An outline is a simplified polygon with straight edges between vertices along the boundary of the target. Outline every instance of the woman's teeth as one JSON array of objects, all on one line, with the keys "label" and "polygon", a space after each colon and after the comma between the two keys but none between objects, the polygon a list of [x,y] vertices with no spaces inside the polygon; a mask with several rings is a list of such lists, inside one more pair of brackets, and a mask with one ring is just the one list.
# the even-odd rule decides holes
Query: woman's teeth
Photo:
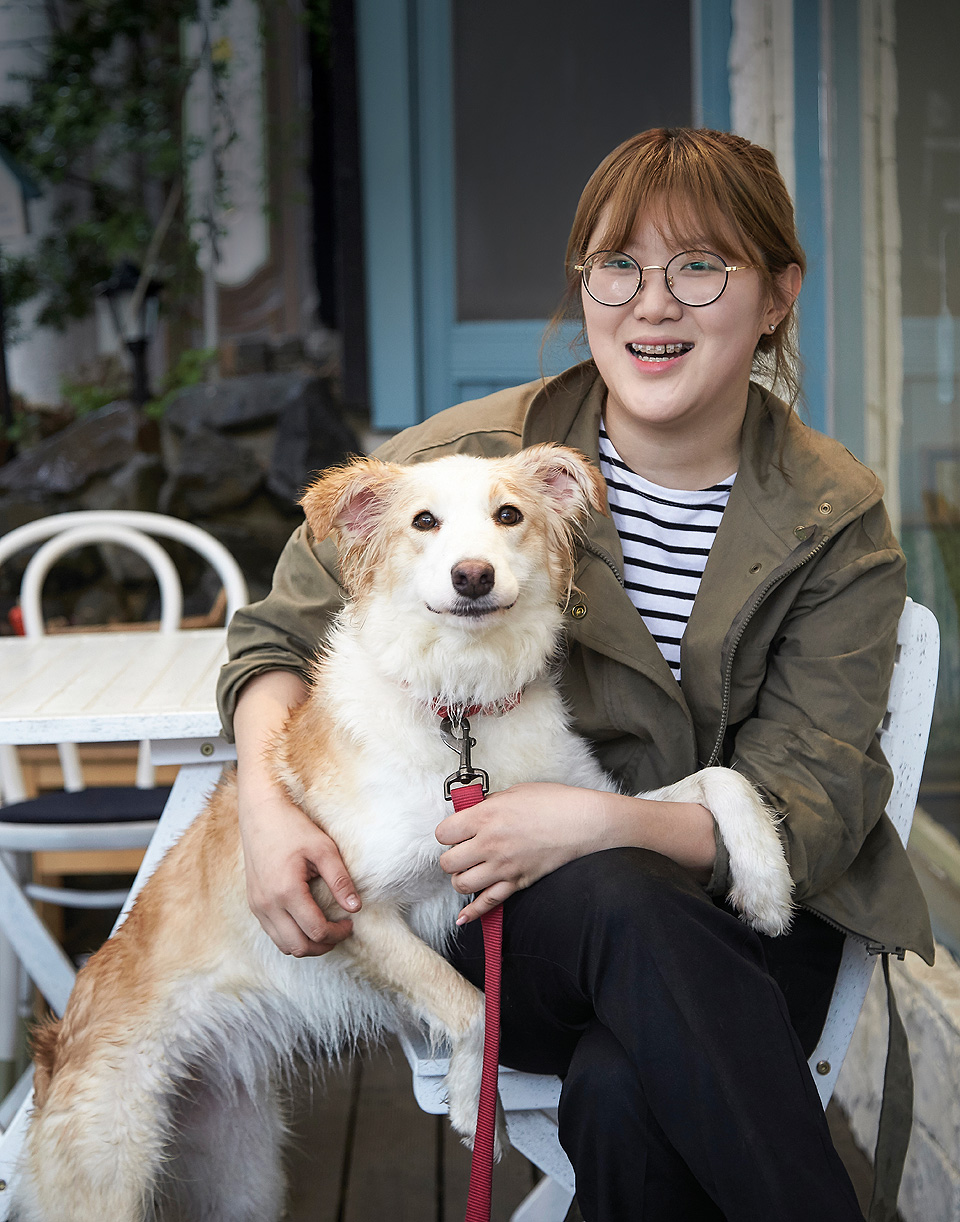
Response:
[{"label": "woman's teeth", "polygon": [[670,359],[683,354],[692,349],[693,343],[670,343],[653,345],[639,344],[629,344],[628,347],[633,354],[642,360],[654,362]]}]

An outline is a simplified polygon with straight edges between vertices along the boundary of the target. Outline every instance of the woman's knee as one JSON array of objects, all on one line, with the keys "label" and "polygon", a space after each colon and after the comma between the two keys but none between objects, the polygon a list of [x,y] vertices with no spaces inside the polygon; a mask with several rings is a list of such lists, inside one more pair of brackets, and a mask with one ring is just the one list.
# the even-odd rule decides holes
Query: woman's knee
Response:
[{"label": "woman's knee", "polygon": [[602,918],[626,922],[639,916],[648,927],[653,918],[662,919],[678,907],[703,904],[714,907],[703,890],[687,871],[667,857],[643,848],[623,847],[590,854],[567,864],[539,882],[544,901],[575,905],[583,921],[594,923]]},{"label": "woman's knee", "polygon": [[594,1020],[586,1029],[577,1044],[563,1082],[558,1115],[561,1144],[568,1150],[577,1147],[584,1125],[592,1142],[601,1137],[601,1130],[609,1130],[608,1135],[635,1145],[641,1110],[642,1091],[635,1067],[620,1041],[600,1021]]}]

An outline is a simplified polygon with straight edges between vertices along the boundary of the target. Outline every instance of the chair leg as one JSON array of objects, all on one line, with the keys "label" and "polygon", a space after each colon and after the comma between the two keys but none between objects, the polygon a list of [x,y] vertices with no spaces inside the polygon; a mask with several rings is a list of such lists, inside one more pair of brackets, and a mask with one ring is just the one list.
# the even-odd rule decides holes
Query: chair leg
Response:
[{"label": "chair leg", "polygon": [[[25,964],[29,964],[29,973],[55,1013],[62,1015],[75,978],[73,965],[38,917],[20,886],[12,868],[9,854],[0,853],[0,929],[4,930],[18,958]],[[10,996],[15,1006],[19,990],[14,983]]]},{"label": "chair leg", "polygon": [[510,1222],[563,1222],[567,1215],[574,1194],[556,1181],[548,1177],[544,1177],[511,1215]]},{"label": "chair leg", "polygon": [[17,1043],[17,1028],[20,990],[19,983],[19,962],[13,948],[7,939],[0,933],[0,1062],[12,1062],[16,1059]]}]

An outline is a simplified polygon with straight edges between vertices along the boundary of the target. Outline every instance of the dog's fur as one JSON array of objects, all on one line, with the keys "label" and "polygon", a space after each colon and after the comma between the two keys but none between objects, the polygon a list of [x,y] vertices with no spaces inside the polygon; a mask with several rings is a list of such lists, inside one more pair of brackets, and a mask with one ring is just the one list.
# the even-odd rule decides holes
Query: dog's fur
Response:
[{"label": "dog's fur", "polygon": [[[351,937],[320,959],[284,957],[261,930],[246,904],[234,776],[225,778],[203,813],[148,881],[125,924],[81,972],[64,1018],[38,1037],[35,1107],[16,1193],[17,1222],[141,1222],[142,1218],[271,1222],[282,1210],[282,1080],[303,1058],[335,1054],[345,1045],[412,1013],[453,1046],[448,1088],[451,1123],[468,1140],[474,1132],[482,1048],[482,997],[440,955],[462,902],[439,867],[435,827],[444,816],[443,781],[457,762],[440,737],[435,706],[489,706],[473,717],[477,764],[489,771],[493,790],[538,778],[611,791],[613,785],[572,730],[554,682],[553,664],[572,575],[574,532],[591,507],[605,510],[605,489],[597,471],[572,450],[539,445],[502,460],[455,456],[408,468],[363,459],[323,476],[303,498],[307,519],[317,539],[334,532],[350,597],[315,665],[310,696],[293,714],[271,753],[276,775],[299,806],[333,836],[364,901]],[[789,921],[790,883],[773,820],[747,782],[727,769],[709,769],[652,796],[702,802],[714,813],[730,852],[735,883],[732,899],[752,925],[777,932]],[[344,915],[319,879],[313,892],[329,917]]]}]

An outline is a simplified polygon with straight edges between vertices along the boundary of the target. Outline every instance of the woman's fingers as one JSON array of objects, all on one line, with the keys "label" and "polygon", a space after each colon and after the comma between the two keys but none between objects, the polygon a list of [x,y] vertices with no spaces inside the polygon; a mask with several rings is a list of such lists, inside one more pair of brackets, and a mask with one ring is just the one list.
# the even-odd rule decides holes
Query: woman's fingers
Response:
[{"label": "woman's fingers", "polygon": [[459,914],[456,922],[457,926],[462,926],[484,915],[502,903],[521,886],[516,882],[500,881],[486,889],[476,896],[472,902],[464,907]]},{"label": "woman's fingers", "polygon": [[319,875],[327,885],[336,901],[344,910],[352,912],[360,909],[361,903],[354,884],[347,870],[334,841],[324,833],[320,833],[323,839],[313,857],[313,863]]}]

